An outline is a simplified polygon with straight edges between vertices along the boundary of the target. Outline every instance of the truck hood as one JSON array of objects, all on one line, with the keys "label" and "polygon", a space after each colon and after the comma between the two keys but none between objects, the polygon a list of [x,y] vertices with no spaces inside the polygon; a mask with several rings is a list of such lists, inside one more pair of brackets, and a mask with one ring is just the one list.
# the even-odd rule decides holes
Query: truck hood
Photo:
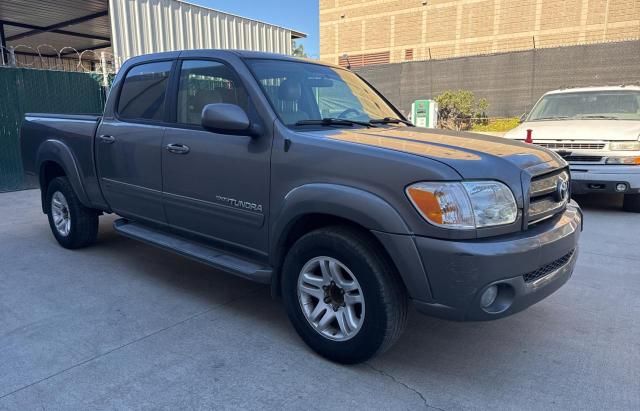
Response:
[{"label": "truck hood", "polygon": [[525,122],[509,132],[505,136],[506,138],[522,140],[526,138],[526,133],[527,129],[532,129],[533,140],[577,140],[616,141],[638,141],[640,134],[640,121],[622,120],[602,120],[584,119],[582,120],[562,120]]},{"label": "truck hood", "polygon": [[493,179],[503,181],[509,179],[520,184],[521,172],[535,167],[536,173],[546,169],[552,169],[567,166],[561,157],[547,149],[502,138],[472,133],[411,127],[383,127],[385,128],[327,130],[321,132],[326,138],[425,157],[445,164],[453,168],[465,179]]}]

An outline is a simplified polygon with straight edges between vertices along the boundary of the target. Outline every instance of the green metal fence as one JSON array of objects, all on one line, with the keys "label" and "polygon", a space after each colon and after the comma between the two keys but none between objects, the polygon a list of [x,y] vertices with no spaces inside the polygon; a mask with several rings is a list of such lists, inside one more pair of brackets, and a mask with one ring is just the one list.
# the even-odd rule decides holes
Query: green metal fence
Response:
[{"label": "green metal fence", "polygon": [[35,182],[25,179],[22,169],[19,139],[20,126],[25,112],[62,113],[101,113],[104,105],[105,95],[100,76],[92,73],[70,72],[0,67],[0,192],[32,188]]}]

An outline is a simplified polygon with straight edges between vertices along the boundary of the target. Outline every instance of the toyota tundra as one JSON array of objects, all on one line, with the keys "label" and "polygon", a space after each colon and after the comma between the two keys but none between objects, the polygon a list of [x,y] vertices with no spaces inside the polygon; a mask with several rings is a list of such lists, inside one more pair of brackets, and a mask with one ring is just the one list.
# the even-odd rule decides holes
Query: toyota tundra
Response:
[{"label": "toyota tundra", "polygon": [[245,51],[199,50],[155,54],[131,58],[121,67],[110,90],[103,115],[77,115],[27,114],[21,130],[21,148],[25,170],[39,179],[43,211],[47,216],[53,235],[62,247],[75,249],[95,243],[101,214],[115,213],[114,231],[254,281],[269,284],[273,295],[282,299],[292,325],[311,349],[332,360],[344,363],[361,362],[393,345],[405,326],[409,306],[430,315],[457,320],[494,320],[519,312],[553,293],[569,280],[576,262],[583,215],[578,205],[570,199],[570,167],[558,154],[544,148],[496,137],[414,127],[382,94],[355,73],[339,67],[291,57]]}]

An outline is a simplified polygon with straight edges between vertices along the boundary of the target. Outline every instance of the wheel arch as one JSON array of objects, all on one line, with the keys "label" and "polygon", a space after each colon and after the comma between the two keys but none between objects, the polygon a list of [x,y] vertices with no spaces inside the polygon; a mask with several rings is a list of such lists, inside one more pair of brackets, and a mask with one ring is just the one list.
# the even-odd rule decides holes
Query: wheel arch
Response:
[{"label": "wheel arch", "polygon": [[336,225],[349,226],[366,233],[380,248],[393,266],[400,273],[398,265],[383,243],[372,231],[387,232],[401,234],[411,234],[407,225],[396,210],[388,203],[374,194],[356,188],[340,185],[318,183],[306,185],[293,189],[285,196],[283,205],[278,217],[272,226],[272,233],[270,254],[271,258],[271,264],[274,268],[274,274],[271,284],[272,296],[279,296],[280,288],[281,268],[288,249],[303,235],[319,228]]},{"label": "wheel arch", "polygon": [[48,206],[46,203],[45,198],[48,185],[54,178],[64,176],[68,178],[71,185],[78,198],[83,205],[89,206],[88,197],[83,185],[78,167],[74,157],[71,151],[65,144],[58,140],[46,140],[39,148],[37,153],[36,162],[38,169],[39,184],[41,189],[42,209],[44,213],[48,213]]}]

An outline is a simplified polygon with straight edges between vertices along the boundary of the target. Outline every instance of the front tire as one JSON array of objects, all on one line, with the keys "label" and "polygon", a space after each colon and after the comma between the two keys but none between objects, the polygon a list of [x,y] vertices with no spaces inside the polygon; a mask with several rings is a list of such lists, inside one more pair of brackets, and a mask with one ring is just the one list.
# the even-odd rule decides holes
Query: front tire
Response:
[{"label": "front tire", "polygon": [[97,237],[99,216],[97,211],[86,207],[80,202],[73,189],[69,181],[66,177],[57,177],[51,181],[47,188],[47,193],[45,197],[47,213],[49,222],[53,235],[61,246],[68,249],[76,249],[85,247],[94,243]]},{"label": "front tire", "polygon": [[624,196],[623,209],[626,211],[631,212],[640,213],[640,194],[626,194]]},{"label": "front tire", "polygon": [[405,326],[407,314],[407,298],[405,289],[396,271],[377,242],[372,239],[368,233],[348,227],[328,227],[308,233],[298,240],[290,249],[283,265],[282,291],[283,299],[289,318],[301,338],[316,352],[327,359],[344,364],[360,363],[388,349],[400,336]]}]

